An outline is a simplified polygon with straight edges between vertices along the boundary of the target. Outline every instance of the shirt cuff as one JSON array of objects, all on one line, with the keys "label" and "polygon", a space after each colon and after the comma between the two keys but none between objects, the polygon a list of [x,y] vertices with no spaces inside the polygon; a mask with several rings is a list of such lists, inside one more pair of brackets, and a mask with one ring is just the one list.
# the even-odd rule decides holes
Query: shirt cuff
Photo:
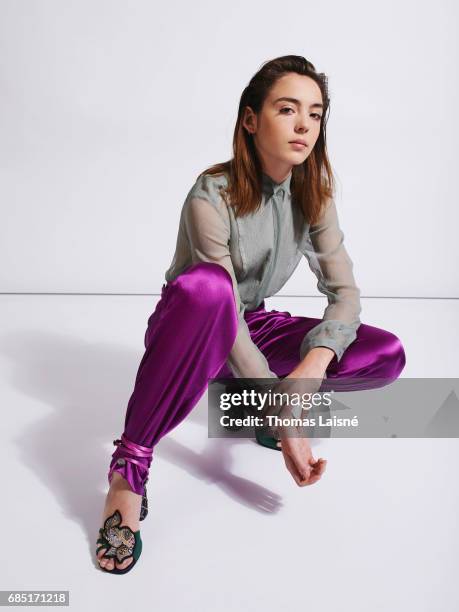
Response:
[{"label": "shirt cuff", "polygon": [[317,325],[306,334],[300,346],[300,359],[303,360],[307,353],[313,348],[321,346],[329,348],[335,352],[337,362],[339,362],[348,346],[356,339],[357,335],[356,330],[360,324],[360,320],[353,325],[346,324],[338,320],[326,320]]}]

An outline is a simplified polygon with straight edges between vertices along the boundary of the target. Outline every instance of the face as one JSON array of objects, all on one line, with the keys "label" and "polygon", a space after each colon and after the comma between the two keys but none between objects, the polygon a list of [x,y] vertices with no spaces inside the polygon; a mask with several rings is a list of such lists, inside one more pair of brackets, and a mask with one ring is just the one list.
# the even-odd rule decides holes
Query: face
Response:
[{"label": "face", "polygon": [[[323,105],[321,91],[317,84],[312,78],[294,73],[288,73],[277,80],[264,102],[261,110],[257,116],[250,107],[246,107],[243,123],[244,127],[253,135],[254,143],[265,173],[278,182],[282,182],[288,175],[294,165],[302,164],[311,153],[319,136],[323,110]],[[292,144],[296,139],[305,142],[306,146]]]}]

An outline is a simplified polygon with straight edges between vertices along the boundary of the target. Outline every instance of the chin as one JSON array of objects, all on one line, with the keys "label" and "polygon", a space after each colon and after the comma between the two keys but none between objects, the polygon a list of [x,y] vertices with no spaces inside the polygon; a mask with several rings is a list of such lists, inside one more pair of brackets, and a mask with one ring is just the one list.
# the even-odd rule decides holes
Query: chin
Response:
[{"label": "chin", "polygon": [[299,152],[295,155],[291,155],[287,161],[287,163],[289,163],[293,165],[299,165],[303,163],[308,157],[310,152],[308,151],[306,154]]}]

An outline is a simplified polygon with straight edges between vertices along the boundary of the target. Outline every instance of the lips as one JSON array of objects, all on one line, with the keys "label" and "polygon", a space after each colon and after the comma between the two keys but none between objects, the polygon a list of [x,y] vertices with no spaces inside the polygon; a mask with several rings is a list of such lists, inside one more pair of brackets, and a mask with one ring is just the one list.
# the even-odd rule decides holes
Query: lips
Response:
[{"label": "lips", "polygon": [[307,147],[307,146],[306,142],[305,142],[301,140],[297,140],[293,141],[290,141],[291,144],[300,144],[306,147]]}]

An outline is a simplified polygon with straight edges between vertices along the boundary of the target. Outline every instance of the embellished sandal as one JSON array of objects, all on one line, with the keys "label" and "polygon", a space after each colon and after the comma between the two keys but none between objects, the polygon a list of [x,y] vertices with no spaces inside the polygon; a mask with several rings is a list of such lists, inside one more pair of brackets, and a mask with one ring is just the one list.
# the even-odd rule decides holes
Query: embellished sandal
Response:
[{"label": "embellished sandal", "polygon": [[144,491],[144,493],[142,497],[139,520],[142,521],[145,519],[148,513],[148,502],[147,493],[146,482],[148,481],[148,477],[145,482]]},{"label": "embellished sandal", "polygon": [[261,427],[255,427],[255,433],[256,441],[259,445],[275,450],[282,451],[281,447],[277,446],[277,442],[281,441],[273,437],[267,435]]},{"label": "embellished sandal", "polygon": [[[142,541],[140,535],[140,530],[134,531],[127,526],[122,525],[122,519],[120,511],[115,509],[115,512],[105,520],[104,527],[99,529],[99,537],[97,541],[98,546],[96,552],[96,556],[103,549],[107,549],[100,559],[106,558],[110,559],[114,559],[115,565],[112,570],[106,569],[99,564],[100,569],[106,572],[116,574],[124,574],[131,570],[135,565],[140,556],[142,549]],[[123,569],[116,568],[116,560],[119,564],[129,558],[133,558],[133,561]]]}]

